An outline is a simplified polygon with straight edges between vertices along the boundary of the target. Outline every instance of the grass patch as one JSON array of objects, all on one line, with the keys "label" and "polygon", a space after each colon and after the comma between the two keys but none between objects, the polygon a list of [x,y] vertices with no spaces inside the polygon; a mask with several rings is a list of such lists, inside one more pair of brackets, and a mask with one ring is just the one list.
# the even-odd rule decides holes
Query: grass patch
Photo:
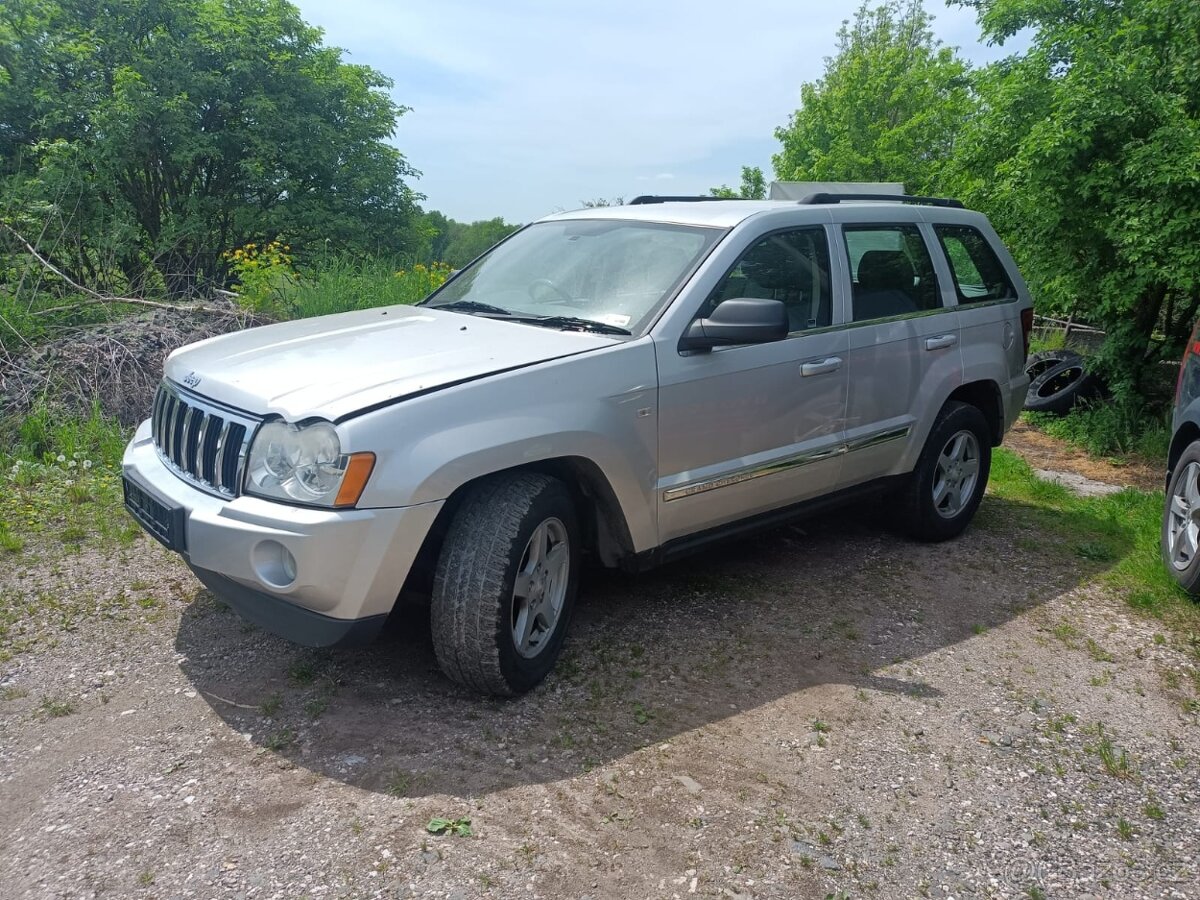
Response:
[{"label": "grass patch", "polygon": [[419,777],[408,771],[400,769],[395,769],[388,775],[385,785],[385,789],[388,794],[395,797],[407,797],[412,793],[419,781]]},{"label": "grass patch", "polygon": [[39,406],[19,423],[0,424],[0,553],[17,555],[25,551],[29,544],[48,537],[74,548],[91,542],[104,547],[130,545],[139,533],[137,525],[123,512],[120,479],[120,461],[129,434],[94,408],[88,417],[63,416],[47,406]]},{"label": "grass patch", "polygon": [[989,487],[991,496],[1026,506],[1027,515],[1021,517],[1061,547],[1074,548],[1088,546],[1088,554],[1072,554],[1091,563],[1102,563],[1105,569],[1101,579],[1121,590],[1130,606],[1162,620],[1184,634],[1200,632],[1200,606],[1173,582],[1160,559],[1159,534],[1164,498],[1162,493],[1130,489],[1100,497],[1080,497],[1064,486],[1039,479],[1022,457],[1001,447],[994,452]]},{"label": "grass patch", "polygon": [[279,713],[283,704],[283,699],[281,693],[275,692],[266,698],[260,705],[260,711],[264,717],[271,718]]},{"label": "grass patch", "polygon": [[278,752],[286,749],[294,743],[295,739],[295,733],[290,729],[284,728],[267,736],[264,742],[264,746],[269,750]]},{"label": "grass patch", "polygon": [[76,707],[73,701],[67,699],[48,697],[42,699],[39,708],[45,715],[51,718],[60,718],[68,716],[72,714],[76,711]]}]

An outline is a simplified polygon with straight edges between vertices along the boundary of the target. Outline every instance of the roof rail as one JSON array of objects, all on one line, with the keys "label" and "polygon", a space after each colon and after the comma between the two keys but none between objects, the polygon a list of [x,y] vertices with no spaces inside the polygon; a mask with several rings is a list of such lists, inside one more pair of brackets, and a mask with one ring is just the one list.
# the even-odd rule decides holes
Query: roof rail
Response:
[{"label": "roof rail", "polygon": [[881,194],[827,193],[814,193],[806,196],[797,202],[804,205],[827,204],[835,204],[845,201],[865,200],[874,201],[887,201],[953,208],[964,208],[964,204],[956,199],[909,195]]},{"label": "roof rail", "polygon": [[629,201],[628,205],[642,205],[673,202],[694,202],[735,200],[744,199],[736,197],[719,197],[708,195],[680,195],[676,196],[662,195],[640,195]]}]

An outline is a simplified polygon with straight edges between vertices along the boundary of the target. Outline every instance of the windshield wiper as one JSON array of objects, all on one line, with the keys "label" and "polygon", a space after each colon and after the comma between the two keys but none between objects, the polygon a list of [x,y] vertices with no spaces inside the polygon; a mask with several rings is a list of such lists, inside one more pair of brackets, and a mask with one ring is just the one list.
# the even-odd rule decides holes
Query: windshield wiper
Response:
[{"label": "windshield wiper", "polygon": [[469,313],[481,313],[491,315],[511,316],[511,312],[499,306],[472,300],[458,300],[442,304],[428,304],[429,308],[440,309]]},{"label": "windshield wiper", "polygon": [[513,317],[515,321],[542,326],[558,328],[565,330],[576,330],[615,335],[631,335],[632,332],[624,328],[599,321],[569,316],[554,315],[550,316],[517,316]]}]

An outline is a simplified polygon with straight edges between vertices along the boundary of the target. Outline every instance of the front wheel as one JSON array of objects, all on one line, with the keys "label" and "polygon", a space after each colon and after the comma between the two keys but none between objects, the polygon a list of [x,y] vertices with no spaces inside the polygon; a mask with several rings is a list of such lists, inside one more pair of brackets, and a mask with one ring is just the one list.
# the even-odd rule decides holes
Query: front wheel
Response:
[{"label": "front wheel", "polygon": [[990,427],[978,407],[951,400],[940,411],[912,474],[897,498],[897,514],[901,528],[915,539],[932,542],[947,540],[960,534],[970,522],[983,496],[990,472],[991,444]]},{"label": "front wheel", "polygon": [[431,623],[435,652],[441,669],[453,680],[487,694],[515,695],[532,689],[550,672],[560,653],[576,595],[580,562],[580,535],[574,503],[565,485],[556,479],[536,473],[518,473],[487,478],[472,489],[456,513],[445,538],[436,569],[432,594]]},{"label": "front wheel", "polygon": [[1200,593],[1200,442],[1195,442],[1186,448],[1173,469],[1167,492],[1161,531],[1161,552],[1167,570],[1179,585],[1192,594]]}]

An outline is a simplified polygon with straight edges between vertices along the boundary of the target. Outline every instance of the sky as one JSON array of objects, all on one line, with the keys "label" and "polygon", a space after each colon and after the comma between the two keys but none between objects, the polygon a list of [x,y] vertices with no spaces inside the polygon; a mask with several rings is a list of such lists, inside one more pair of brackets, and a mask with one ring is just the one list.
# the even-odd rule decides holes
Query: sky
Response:
[{"label": "sky", "polygon": [[[852,15],[857,3],[805,0],[606,0],[580,3],[549,0],[295,0],[305,20],[325,30],[326,43],[346,50],[348,62],[368,64],[394,80],[393,99],[411,110],[400,119],[393,141],[422,176],[411,185],[427,198],[422,204],[463,222],[498,217],[522,223],[597,198],[631,198],[641,193],[698,194],[720,184],[738,185],[742,165],[759,165],[770,176],[770,156],[779,148],[773,132],[799,104],[800,84],[820,77],[842,21]],[[976,64],[1011,54],[1015,47],[982,46],[972,10],[927,0],[937,37]]]}]

